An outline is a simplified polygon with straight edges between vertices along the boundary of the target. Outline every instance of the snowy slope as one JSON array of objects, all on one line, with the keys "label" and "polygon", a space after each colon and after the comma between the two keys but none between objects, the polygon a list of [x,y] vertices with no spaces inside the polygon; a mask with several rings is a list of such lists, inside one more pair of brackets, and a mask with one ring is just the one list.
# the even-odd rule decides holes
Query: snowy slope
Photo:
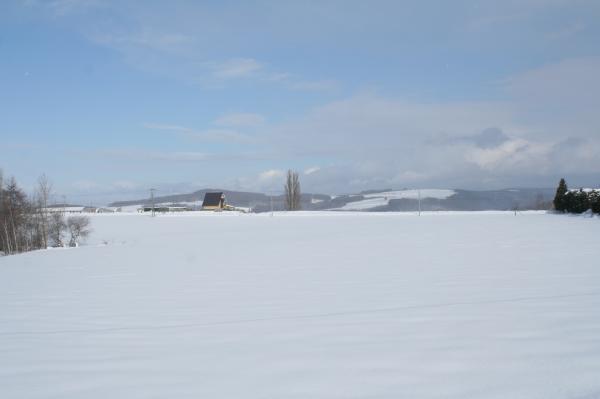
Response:
[{"label": "snowy slope", "polygon": [[457,193],[453,190],[441,189],[424,189],[422,190],[407,190],[389,191],[377,193],[365,194],[364,197],[368,198],[381,197],[391,199],[418,199],[420,195],[422,199],[428,198],[441,199],[445,199]]},{"label": "snowy slope", "polygon": [[517,215],[499,212],[425,215],[397,214],[299,212],[268,214],[205,213],[169,215],[107,214],[93,216],[94,233],[87,247],[51,250],[0,258],[0,397],[9,399],[62,398],[346,398],[596,398],[600,396],[600,274],[599,219],[528,213]]},{"label": "snowy slope", "polygon": [[367,210],[387,205],[389,204],[389,199],[381,197],[374,197],[367,199],[358,201],[350,202],[341,207],[335,209],[342,210],[351,210],[358,211]]},{"label": "snowy slope", "polygon": [[428,198],[441,199],[446,199],[457,193],[453,190],[441,189],[425,189],[423,190],[409,190],[387,191],[362,195],[366,199],[345,204],[343,207],[338,208],[338,210],[367,210],[388,205],[390,200],[399,199],[410,199],[415,200],[419,198],[424,199]]}]

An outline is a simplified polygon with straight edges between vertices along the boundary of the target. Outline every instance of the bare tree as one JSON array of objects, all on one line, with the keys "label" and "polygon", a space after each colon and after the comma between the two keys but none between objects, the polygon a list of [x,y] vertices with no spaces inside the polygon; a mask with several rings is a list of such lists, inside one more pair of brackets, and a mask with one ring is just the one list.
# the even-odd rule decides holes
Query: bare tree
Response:
[{"label": "bare tree", "polygon": [[285,197],[285,205],[287,210],[292,211],[301,209],[301,192],[298,172],[288,170],[286,180],[284,187]]},{"label": "bare tree", "polygon": [[0,244],[3,250],[6,254],[17,253],[31,249],[29,232],[30,224],[30,205],[24,193],[18,186],[14,178],[11,178],[6,186],[1,189],[2,191],[0,209]]},{"label": "bare tree", "polygon": [[36,206],[38,215],[40,232],[42,240],[41,245],[45,249],[48,245],[48,236],[49,222],[48,205],[52,189],[52,185],[46,175],[42,174],[38,179],[38,185],[36,193]]},{"label": "bare tree", "polygon": [[64,216],[62,212],[54,212],[50,214],[48,229],[48,243],[52,246],[57,247],[64,246],[63,238],[65,231],[67,228],[67,224],[65,221]]},{"label": "bare tree", "polygon": [[40,177],[35,195],[29,199],[17,184],[13,177],[5,183],[0,169],[0,254],[7,255],[48,247],[48,244],[55,246],[65,245],[63,237],[67,228],[71,234],[69,245],[75,246],[90,233],[90,220],[86,217],[75,217],[66,224],[63,213],[50,213],[48,207],[48,203],[51,193],[51,185],[45,175]]},{"label": "bare tree", "polygon": [[89,217],[85,216],[73,216],[68,218],[67,223],[67,227],[69,231],[70,235],[69,246],[73,247],[79,245],[80,241],[86,238],[91,232],[90,225],[90,221]]},{"label": "bare tree", "polygon": [[7,244],[5,237],[6,237],[6,233],[4,229],[5,227],[5,220],[4,193],[3,172],[0,168],[0,253],[3,254],[8,253]]}]

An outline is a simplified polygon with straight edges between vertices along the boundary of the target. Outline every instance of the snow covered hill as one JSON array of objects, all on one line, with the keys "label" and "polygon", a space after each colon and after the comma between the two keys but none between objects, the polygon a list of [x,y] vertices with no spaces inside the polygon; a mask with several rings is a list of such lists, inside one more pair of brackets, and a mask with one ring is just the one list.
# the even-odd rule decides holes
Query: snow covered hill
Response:
[{"label": "snow covered hill", "polygon": [[441,200],[446,199],[456,194],[456,191],[452,190],[436,189],[426,189],[422,190],[409,190],[387,191],[362,195],[366,199],[345,204],[340,210],[368,210],[388,206],[391,200],[407,199],[412,200],[417,200],[436,199]]},{"label": "snow covered hill", "polygon": [[94,232],[86,247],[40,251],[0,259],[0,397],[10,399],[61,398],[475,398],[596,398],[600,396],[600,246],[600,219],[531,213],[515,215],[501,212],[423,214],[329,212],[302,212],[266,214],[204,213],[167,215],[109,214],[92,216]]},{"label": "snow covered hill", "polygon": [[[418,209],[418,197],[421,192],[421,208],[426,211],[470,211],[493,210],[511,210],[516,207],[520,209],[549,209],[555,193],[555,188],[521,188],[517,189],[492,190],[484,191],[437,189],[370,190],[365,192],[332,196],[323,194],[303,193],[300,206],[305,210],[370,211],[385,212],[396,211],[413,212]],[[208,190],[204,189],[190,194],[164,196],[155,198],[155,204],[168,205],[186,205],[194,209],[200,208],[205,192],[210,191],[224,191],[228,204],[241,208],[248,208],[256,212],[269,212],[273,209],[282,211],[285,206],[283,195],[268,196],[264,194],[221,190]],[[124,211],[133,211],[151,203],[149,198],[111,203],[112,207],[119,207]]]}]

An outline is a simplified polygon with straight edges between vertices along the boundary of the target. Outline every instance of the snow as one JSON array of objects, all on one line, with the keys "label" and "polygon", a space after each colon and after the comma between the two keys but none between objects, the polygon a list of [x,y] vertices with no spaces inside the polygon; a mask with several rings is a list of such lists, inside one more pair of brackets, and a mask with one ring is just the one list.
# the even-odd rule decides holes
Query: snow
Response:
[{"label": "snow", "polygon": [[410,190],[388,191],[386,192],[367,194],[363,196],[366,198],[382,197],[390,199],[419,199],[419,194],[422,199],[428,198],[441,199],[446,199],[457,193],[453,190],[443,189],[424,189],[422,190]]},{"label": "snow", "polygon": [[573,192],[579,192],[580,190],[587,193],[598,192],[600,192],[600,188],[580,188],[576,189],[571,189],[568,191]]},{"label": "snow", "polygon": [[342,210],[366,210],[388,205],[389,200],[385,198],[379,198],[375,197],[377,198],[372,198],[364,200],[356,201],[348,203],[341,207],[335,209]]},{"label": "snow", "polygon": [[401,214],[389,213],[315,212],[248,214],[232,213],[174,213],[153,218],[142,214],[91,214],[94,231],[87,246],[34,252],[0,258],[0,397],[9,399],[62,398],[366,398],[596,398],[600,396],[600,316],[599,219],[524,212],[516,216],[506,212]]},{"label": "snow", "polygon": [[360,211],[388,205],[390,200],[395,199],[418,199],[420,194],[421,199],[431,198],[438,199],[445,199],[457,193],[453,190],[441,189],[425,189],[423,190],[409,190],[389,191],[377,193],[365,194],[363,197],[368,199],[348,203],[336,210],[349,210]]}]

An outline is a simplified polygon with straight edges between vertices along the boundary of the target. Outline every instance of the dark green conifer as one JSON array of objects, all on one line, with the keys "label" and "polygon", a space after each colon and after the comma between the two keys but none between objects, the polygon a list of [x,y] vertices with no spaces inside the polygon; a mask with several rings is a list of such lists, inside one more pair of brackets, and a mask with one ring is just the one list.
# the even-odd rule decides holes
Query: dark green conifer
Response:
[{"label": "dark green conifer", "polygon": [[596,213],[600,214],[600,191],[594,191],[590,193],[589,198],[590,206],[593,212]]},{"label": "dark green conifer", "polygon": [[568,192],[568,188],[566,182],[564,178],[562,178],[559,183],[553,203],[554,205],[554,209],[561,212],[565,212],[567,210],[566,203],[566,195]]}]

